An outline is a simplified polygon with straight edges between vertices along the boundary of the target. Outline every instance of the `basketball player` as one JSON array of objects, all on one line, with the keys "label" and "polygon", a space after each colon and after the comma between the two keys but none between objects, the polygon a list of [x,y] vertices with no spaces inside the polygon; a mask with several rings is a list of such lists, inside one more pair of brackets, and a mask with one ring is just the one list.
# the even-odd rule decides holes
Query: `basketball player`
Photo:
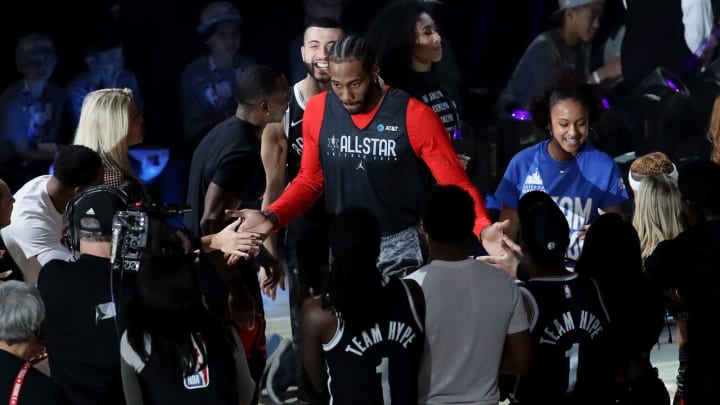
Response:
[{"label": "basketball player", "polygon": [[380,225],[375,216],[366,209],[351,207],[340,213],[332,225],[330,234],[331,254],[330,281],[327,294],[307,299],[301,311],[301,330],[303,334],[303,355],[304,365],[315,389],[320,392],[329,389],[330,403],[345,404],[417,404],[419,362],[424,339],[422,321],[425,311],[423,293],[415,281],[390,277],[385,285],[376,264],[380,250]]},{"label": "basketball player", "polygon": [[519,202],[518,209],[521,226],[521,244],[531,277],[520,289],[524,297],[530,325],[533,363],[527,375],[520,378],[512,398],[513,404],[611,404],[608,366],[605,362],[609,318],[597,285],[591,278],[567,270],[564,265],[564,255],[569,242],[569,227],[562,212],[548,195],[540,191],[532,191],[523,196]]}]

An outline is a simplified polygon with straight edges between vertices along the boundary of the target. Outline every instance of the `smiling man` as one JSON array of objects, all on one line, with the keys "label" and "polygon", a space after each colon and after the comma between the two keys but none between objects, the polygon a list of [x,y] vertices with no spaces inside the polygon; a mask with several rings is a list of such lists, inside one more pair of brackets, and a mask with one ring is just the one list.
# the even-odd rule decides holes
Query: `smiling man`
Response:
[{"label": "smiling man", "polygon": [[[296,177],[300,169],[303,147],[302,123],[307,102],[314,96],[330,88],[329,54],[331,48],[344,34],[338,21],[327,16],[310,20],[305,28],[302,44],[299,49],[306,72],[305,78],[295,83],[291,90],[291,101],[282,122],[268,124],[262,133],[261,152],[267,179],[266,189],[262,203],[264,209],[279,196],[288,183]],[[299,398],[308,403],[319,403],[320,399],[312,399],[301,376],[302,364],[300,356],[301,338],[299,327],[299,311],[303,300],[309,296],[311,291],[320,292],[328,271],[328,234],[329,222],[326,217],[324,199],[319,199],[307,211],[288,224],[283,246],[288,272],[290,313],[294,348],[297,360],[284,363],[294,363],[296,367],[292,372],[291,381],[284,381],[282,371],[268,375],[266,388],[270,398],[276,402],[281,402],[282,394],[297,376]],[[275,252],[275,237],[264,243]],[[265,294],[274,299],[276,290],[264,289]],[[272,366],[269,361],[267,370],[278,370]],[[286,359],[278,352],[277,357]]]},{"label": "smiling man", "polygon": [[335,214],[350,206],[360,206],[371,210],[380,220],[383,238],[378,266],[385,275],[400,275],[411,272],[426,261],[426,251],[418,226],[419,205],[423,195],[433,183],[459,185],[473,197],[476,216],[474,233],[489,242],[498,240],[502,225],[492,225],[480,195],[461,166],[441,121],[431,108],[400,90],[381,85],[378,79],[379,71],[374,50],[359,36],[347,36],[333,46],[328,58],[332,91],[322,92],[308,101],[303,118],[303,155],[299,173],[280,197],[263,212],[246,210],[239,214],[246,218],[245,227],[263,233],[283,227],[311,206],[325,192],[326,214]]}]

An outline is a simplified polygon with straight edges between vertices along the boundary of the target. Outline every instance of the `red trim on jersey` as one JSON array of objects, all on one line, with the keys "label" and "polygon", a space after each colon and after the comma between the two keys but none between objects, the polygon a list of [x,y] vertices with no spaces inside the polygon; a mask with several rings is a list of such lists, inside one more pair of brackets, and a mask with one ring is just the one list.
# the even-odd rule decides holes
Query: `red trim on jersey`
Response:
[{"label": "red trim on jersey", "polygon": [[[408,105],[406,117],[407,132],[411,146],[417,156],[425,162],[438,184],[444,185],[453,184],[462,188],[470,194],[474,201],[476,217],[474,231],[478,238],[483,228],[492,224],[481,196],[460,164],[446,130],[436,113],[429,107],[418,100],[411,98]],[[324,179],[320,161],[318,140],[325,110],[327,92],[322,92],[309,100],[305,109],[302,126],[303,136],[303,151],[299,173],[277,200],[267,208],[276,214],[279,221],[278,228],[284,226],[311,206],[324,191]],[[351,119],[358,128],[365,128],[373,119],[381,103],[372,110],[365,113],[352,114]]]}]

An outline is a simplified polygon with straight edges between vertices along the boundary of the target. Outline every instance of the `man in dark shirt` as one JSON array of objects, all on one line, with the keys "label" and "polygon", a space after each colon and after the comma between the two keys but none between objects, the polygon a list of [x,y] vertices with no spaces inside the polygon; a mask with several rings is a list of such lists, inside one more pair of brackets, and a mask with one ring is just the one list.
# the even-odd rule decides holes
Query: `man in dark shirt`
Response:
[{"label": "man in dark shirt", "polygon": [[[266,124],[281,121],[289,103],[289,88],[286,78],[275,69],[265,66],[253,66],[244,71],[237,80],[238,104],[235,116],[226,119],[213,128],[203,139],[194,153],[191,166],[187,200],[192,209],[185,217],[185,227],[196,237],[220,231],[226,224],[225,210],[245,207],[259,207],[259,201],[265,190],[265,174],[260,154],[260,137]],[[283,273],[276,260],[263,249],[258,260],[243,260],[230,267],[219,252],[200,256],[200,283],[207,303],[211,310],[222,316],[228,315],[228,289],[230,293],[233,319],[238,325],[252,376],[258,385],[264,368],[265,358],[262,300],[256,273],[261,263],[271,274],[269,284],[276,284]]]},{"label": "man in dark shirt", "polygon": [[[113,215],[127,207],[126,195],[110,186],[96,186],[86,189],[69,202],[65,215],[68,224],[76,238],[69,238],[69,247],[81,254],[75,262],[52,260],[42,267],[38,279],[38,287],[47,308],[47,315],[43,328],[48,350],[48,357],[52,378],[75,404],[125,404],[120,374],[118,327],[117,320],[118,306],[123,306],[125,295],[118,295],[123,291],[129,291],[128,277],[121,279],[118,273],[112,273],[110,257]],[[118,303],[114,298],[121,298]]]},{"label": "man in dark shirt", "polygon": [[[261,204],[264,209],[277,198],[290,181],[296,177],[300,169],[303,147],[302,121],[307,101],[313,96],[330,88],[330,74],[328,68],[328,57],[331,47],[344,35],[338,21],[328,18],[319,18],[308,21],[300,48],[306,75],[292,86],[292,99],[283,121],[265,126],[262,137],[262,156],[268,184]],[[283,361],[295,365],[295,372],[283,379],[284,368],[271,366],[272,360],[265,368],[278,371],[266,377],[269,397],[276,402],[281,402],[281,392],[297,380],[299,398],[311,403],[302,375],[303,368],[300,356],[301,338],[299,327],[299,312],[302,301],[310,295],[321,293],[328,273],[328,235],[329,221],[325,211],[324,198],[319,198],[311,207],[286,226],[284,234],[277,239],[283,242],[280,246],[287,263],[290,313],[293,347],[298,361]],[[271,300],[275,298],[276,289],[267,289],[263,291]],[[276,238],[272,237],[265,241],[266,246],[276,248]],[[279,353],[275,357],[286,358]]]}]

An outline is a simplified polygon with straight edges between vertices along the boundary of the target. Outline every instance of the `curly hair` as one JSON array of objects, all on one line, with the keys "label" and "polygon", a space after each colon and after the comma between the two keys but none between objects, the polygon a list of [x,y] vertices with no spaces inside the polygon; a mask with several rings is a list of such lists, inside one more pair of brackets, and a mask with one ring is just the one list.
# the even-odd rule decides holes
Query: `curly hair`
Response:
[{"label": "curly hair", "polygon": [[[408,91],[414,88],[412,63],[413,51],[416,40],[416,23],[421,14],[425,13],[435,19],[431,6],[424,2],[416,0],[397,0],[390,3],[380,10],[370,23],[365,34],[365,38],[376,51],[379,65],[381,70],[380,75],[387,85]],[[448,57],[449,51],[444,40],[441,45],[445,56],[438,63],[433,63],[431,72],[433,77],[444,90],[448,91],[453,98],[458,99],[457,94],[453,93],[459,80],[454,73]]]},{"label": "curly hair", "polygon": [[103,163],[100,155],[95,151],[90,148],[83,145],[67,145],[60,150],[53,163],[53,176],[65,187],[71,188],[81,186],[86,186],[96,184],[99,171],[102,167]]},{"label": "curly hair", "polygon": [[583,105],[589,116],[589,124],[592,126],[599,121],[602,109],[599,95],[594,86],[590,85],[572,69],[563,69],[558,74],[556,78],[555,84],[541,91],[534,96],[530,105],[530,111],[532,116],[532,120],[539,129],[545,131],[550,125],[550,112],[557,103],[564,100],[574,100]]}]

